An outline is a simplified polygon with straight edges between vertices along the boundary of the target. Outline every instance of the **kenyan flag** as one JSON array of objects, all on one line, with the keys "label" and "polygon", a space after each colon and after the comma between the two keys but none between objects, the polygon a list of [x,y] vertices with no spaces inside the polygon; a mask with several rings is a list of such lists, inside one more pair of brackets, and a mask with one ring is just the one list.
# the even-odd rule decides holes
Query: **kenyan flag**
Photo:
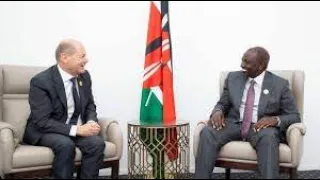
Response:
[{"label": "kenyan flag", "polygon": [[[173,81],[171,47],[169,25],[168,5],[168,1],[152,1],[151,3],[148,30],[145,63],[144,67],[143,86],[141,103],[140,114],[140,122],[147,124],[168,125],[176,123],[176,118],[173,87]],[[160,137],[165,135],[165,144],[171,146],[165,146],[167,155],[170,160],[176,159],[178,155],[177,146],[177,133],[175,128],[170,128],[157,132]],[[155,143],[152,139],[145,144]]]}]

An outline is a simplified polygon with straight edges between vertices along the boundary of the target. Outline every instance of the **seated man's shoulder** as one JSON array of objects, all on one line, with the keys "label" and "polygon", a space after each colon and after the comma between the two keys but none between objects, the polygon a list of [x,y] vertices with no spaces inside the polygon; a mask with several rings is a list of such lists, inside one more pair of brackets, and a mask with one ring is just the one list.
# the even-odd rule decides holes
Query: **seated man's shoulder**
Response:
[{"label": "seated man's shoulder", "polygon": [[272,72],[268,71],[268,73],[270,73],[273,78],[273,81],[277,83],[284,84],[288,81],[287,79],[276,74]]},{"label": "seated man's shoulder", "polygon": [[38,73],[32,77],[31,82],[32,83],[45,83],[49,81],[51,79],[52,75],[53,68],[55,66],[50,67]]},{"label": "seated man's shoulder", "polygon": [[238,75],[242,75],[243,73],[243,71],[231,71],[230,70],[229,75],[237,76]]},{"label": "seated man's shoulder", "polygon": [[232,71],[228,73],[228,78],[232,78],[230,79],[234,78],[245,75],[243,73],[243,71]]}]

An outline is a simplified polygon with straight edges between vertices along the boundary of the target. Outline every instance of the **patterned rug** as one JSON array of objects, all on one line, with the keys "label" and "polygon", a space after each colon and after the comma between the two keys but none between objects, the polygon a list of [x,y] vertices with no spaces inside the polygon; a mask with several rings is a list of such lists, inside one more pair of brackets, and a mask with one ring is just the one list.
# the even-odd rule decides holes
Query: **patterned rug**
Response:
[{"label": "patterned rug", "polygon": [[[298,174],[298,179],[320,179],[320,170],[313,170],[309,171],[299,171]],[[257,172],[250,172],[242,173],[244,172],[238,173],[232,173],[231,171],[231,179],[255,179],[260,178]],[[212,179],[225,179],[225,174],[223,173],[215,173],[212,175]],[[194,174],[191,174],[191,173],[183,177],[186,179],[192,179],[194,178]],[[281,174],[280,178],[283,179],[289,179],[289,175],[287,174]],[[119,179],[128,179],[128,176],[126,175],[121,175],[120,174]],[[102,176],[98,178],[101,179],[111,179],[111,177],[109,176]],[[43,178],[32,178],[35,179],[53,179],[50,177],[45,177]]]},{"label": "patterned rug", "polygon": [[[314,170],[310,171],[299,171],[298,174],[298,179],[320,179],[320,170]],[[231,179],[255,179],[260,178],[257,172],[239,173],[232,173],[231,171]],[[225,179],[225,174],[223,173],[214,173],[212,177],[214,179]],[[280,178],[283,179],[289,179],[289,175],[287,174],[281,174]],[[194,175],[195,174],[191,174],[187,175],[186,179],[193,179]],[[124,175],[120,175],[119,179],[128,179],[128,176]],[[111,179],[111,177],[101,177],[98,179]]]}]

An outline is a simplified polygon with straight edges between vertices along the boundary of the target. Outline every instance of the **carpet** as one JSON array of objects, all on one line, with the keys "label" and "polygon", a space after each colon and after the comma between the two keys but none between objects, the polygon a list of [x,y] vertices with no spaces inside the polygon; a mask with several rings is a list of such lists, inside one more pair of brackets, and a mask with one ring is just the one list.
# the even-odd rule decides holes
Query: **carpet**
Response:
[{"label": "carpet", "polygon": [[[320,170],[313,170],[309,171],[299,171],[298,174],[298,179],[320,179]],[[254,172],[250,172],[232,173],[231,171],[231,179],[255,179],[260,178],[258,173]],[[213,179],[225,179],[225,174],[223,173],[214,173],[212,176]],[[280,175],[281,180],[282,179],[289,179],[289,175],[284,173]],[[195,175],[190,173],[190,174],[187,175],[186,179],[193,179],[194,176]],[[119,179],[128,179],[128,176],[126,175],[121,175],[120,174]],[[107,176],[105,177],[99,177],[99,179],[110,179],[112,178]]]},{"label": "carpet", "polygon": [[[256,172],[242,172],[238,173],[234,172],[231,172],[231,179],[255,179],[260,178],[258,173]],[[299,171],[298,174],[298,179],[320,179],[320,170],[312,170],[308,171]],[[212,175],[212,179],[225,179],[225,174],[223,173],[215,173]],[[194,174],[191,173],[184,176],[185,179],[192,179],[194,178]],[[280,177],[282,179],[289,179],[289,175],[284,173],[285,174],[281,174]],[[119,179],[128,179],[128,176],[126,175],[121,175],[120,174]],[[111,179],[111,177],[109,176],[100,176],[99,179]],[[53,179],[50,177],[44,177],[42,178],[31,178],[34,179]]]}]

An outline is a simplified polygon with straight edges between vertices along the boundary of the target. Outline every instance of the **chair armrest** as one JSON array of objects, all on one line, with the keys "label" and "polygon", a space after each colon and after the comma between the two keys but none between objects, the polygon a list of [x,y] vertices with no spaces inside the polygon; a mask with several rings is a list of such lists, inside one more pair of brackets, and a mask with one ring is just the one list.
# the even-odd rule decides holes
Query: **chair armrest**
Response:
[{"label": "chair armrest", "polygon": [[200,134],[203,128],[207,125],[207,121],[199,121],[197,124],[197,125],[194,132],[193,139],[193,154],[195,158],[197,154],[198,146],[199,142]]},{"label": "chair armrest", "polygon": [[16,146],[14,138],[14,133],[11,128],[6,128],[11,126],[10,124],[2,122],[0,122],[0,169],[0,174],[10,172],[12,168],[12,164],[13,154]]},{"label": "chair armrest", "polygon": [[289,136],[289,135],[294,128],[295,130],[295,128],[299,130],[301,134],[301,135],[305,135],[306,131],[306,126],[302,123],[295,123],[291,125],[288,127],[286,134],[288,138]]},{"label": "chair armrest", "polygon": [[291,150],[292,160],[292,164],[294,167],[298,167],[300,163],[301,158],[303,153],[303,136],[304,136],[306,132],[306,128],[304,124],[302,123],[296,123],[291,125],[290,125],[286,132],[287,141],[289,146]]},{"label": "chair armrest", "polygon": [[117,121],[109,118],[99,118],[99,120],[98,122],[101,128],[100,134],[103,139],[116,145],[116,158],[121,158],[123,149],[123,136],[121,128]]}]

